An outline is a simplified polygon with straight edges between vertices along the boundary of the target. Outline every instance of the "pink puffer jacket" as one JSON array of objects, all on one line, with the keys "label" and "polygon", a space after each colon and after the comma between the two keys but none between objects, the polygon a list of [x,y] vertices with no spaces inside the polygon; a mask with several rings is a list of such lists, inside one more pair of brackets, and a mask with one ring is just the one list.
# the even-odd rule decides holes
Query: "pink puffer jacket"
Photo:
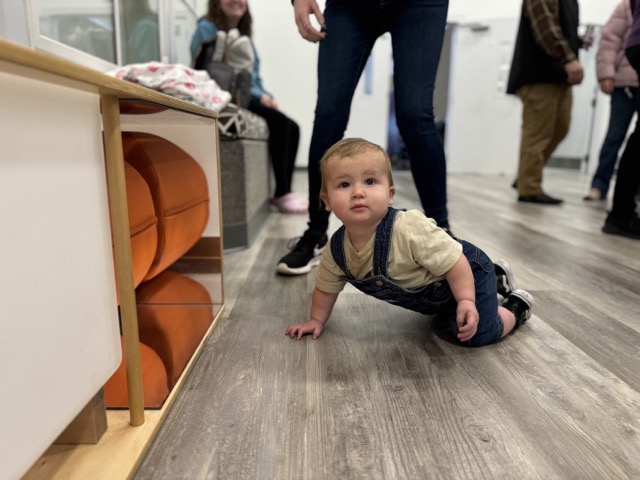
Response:
[{"label": "pink puffer jacket", "polygon": [[607,22],[603,27],[602,33],[596,56],[596,73],[598,81],[609,78],[613,78],[615,87],[638,86],[638,75],[635,70],[631,67],[625,56],[624,47],[625,40],[628,34],[633,19],[630,2],[629,0],[621,0]]}]

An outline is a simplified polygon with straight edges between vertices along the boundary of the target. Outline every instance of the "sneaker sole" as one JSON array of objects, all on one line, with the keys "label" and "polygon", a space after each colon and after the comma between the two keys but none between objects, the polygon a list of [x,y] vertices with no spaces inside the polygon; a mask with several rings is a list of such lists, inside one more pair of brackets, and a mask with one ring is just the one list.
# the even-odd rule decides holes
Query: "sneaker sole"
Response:
[{"label": "sneaker sole", "polygon": [[311,269],[319,265],[320,261],[320,257],[318,256],[312,259],[305,265],[301,267],[294,268],[289,266],[283,262],[279,263],[276,268],[277,273],[285,275],[301,275],[309,273]]},{"label": "sneaker sole", "polygon": [[[504,281],[501,290],[505,293],[501,293],[502,296],[506,298],[510,293],[518,289],[514,278],[513,273],[509,264],[506,260],[500,259],[493,264],[497,274],[506,276],[507,285],[504,285]],[[499,274],[498,269],[502,270]]]},{"label": "sneaker sole", "polygon": [[524,320],[525,321],[531,318],[532,314],[532,308],[534,304],[534,298],[531,294],[526,291],[521,289],[513,290],[510,295],[514,296],[518,298],[528,305],[529,308]]}]

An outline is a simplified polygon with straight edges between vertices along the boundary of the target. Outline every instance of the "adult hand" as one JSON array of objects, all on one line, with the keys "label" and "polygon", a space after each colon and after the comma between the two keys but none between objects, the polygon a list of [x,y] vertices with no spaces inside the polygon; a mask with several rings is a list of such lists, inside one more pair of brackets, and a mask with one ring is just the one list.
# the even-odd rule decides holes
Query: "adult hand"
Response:
[{"label": "adult hand", "polygon": [[579,61],[576,59],[565,64],[564,68],[567,74],[567,80],[570,85],[576,85],[581,83],[583,79],[584,73],[582,66]]},{"label": "adult hand", "polygon": [[613,92],[614,88],[614,80],[609,78],[605,79],[604,79],[599,82],[600,88],[602,92],[609,95]]},{"label": "adult hand", "polygon": [[260,103],[263,105],[271,108],[277,110],[279,109],[279,106],[277,102],[270,95],[266,94],[262,94],[260,98]]},{"label": "adult hand", "polygon": [[324,26],[324,18],[316,0],[294,0],[294,6],[295,22],[302,37],[308,41],[315,43],[325,38],[325,33],[318,30],[310,23],[310,16],[314,15],[319,25]]}]

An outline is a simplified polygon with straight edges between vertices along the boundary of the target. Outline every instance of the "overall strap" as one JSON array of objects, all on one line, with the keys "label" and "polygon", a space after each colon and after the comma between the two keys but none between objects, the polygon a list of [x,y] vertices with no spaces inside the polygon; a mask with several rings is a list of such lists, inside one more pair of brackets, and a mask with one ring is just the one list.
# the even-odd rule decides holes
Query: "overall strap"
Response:
[{"label": "overall strap", "polygon": [[376,235],[373,258],[373,275],[377,276],[378,275],[387,276],[387,271],[388,257],[391,245],[393,228],[395,217],[399,210],[390,206],[387,213],[376,229]]},{"label": "overall strap", "polygon": [[[376,230],[376,238],[374,247],[373,264],[373,275],[387,275],[387,269],[388,256],[390,249],[394,219],[399,210],[389,206],[388,212],[378,226]],[[331,252],[334,260],[344,273],[347,279],[356,280],[348,269],[346,263],[346,257],[344,251],[344,242],[345,228],[343,224],[332,236],[330,243]]]},{"label": "overall strap", "polygon": [[354,279],[354,278],[347,268],[346,263],[346,258],[344,252],[344,240],[345,228],[343,224],[332,236],[330,244],[332,256],[335,262],[342,270],[344,272],[347,279]]}]

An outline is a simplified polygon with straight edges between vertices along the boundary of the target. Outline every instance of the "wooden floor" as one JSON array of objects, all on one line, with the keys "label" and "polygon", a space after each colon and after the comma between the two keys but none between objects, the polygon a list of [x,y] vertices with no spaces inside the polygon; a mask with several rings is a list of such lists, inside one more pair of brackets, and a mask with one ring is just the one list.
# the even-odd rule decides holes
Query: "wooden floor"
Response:
[{"label": "wooden floor", "polygon": [[[475,350],[457,346],[431,318],[382,303],[349,287],[340,298],[321,339],[290,340],[283,332],[290,323],[307,318],[313,275],[291,278],[275,275],[274,265],[285,252],[288,238],[303,233],[307,216],[273,214],[252,248],[225,254],[226,310],[135,477],[139,479],[609,479],[640,479],[640,241],[601,234],[606,205],[582,202],[589,178],[573,171],[551,170],[545,173],[545,190],[566,200],[560,207],[516,203],[510,177],[449,175],[449,210],[454,234],[479,245],[494,259],[505,257],[512,265],[519,285],[535,295],[534,316],[524,327],[497,344]],[[410,175],[396,172],[396,207],[419,207]],[[304,173],[296,172],[296,182],[304,188]]]}]

